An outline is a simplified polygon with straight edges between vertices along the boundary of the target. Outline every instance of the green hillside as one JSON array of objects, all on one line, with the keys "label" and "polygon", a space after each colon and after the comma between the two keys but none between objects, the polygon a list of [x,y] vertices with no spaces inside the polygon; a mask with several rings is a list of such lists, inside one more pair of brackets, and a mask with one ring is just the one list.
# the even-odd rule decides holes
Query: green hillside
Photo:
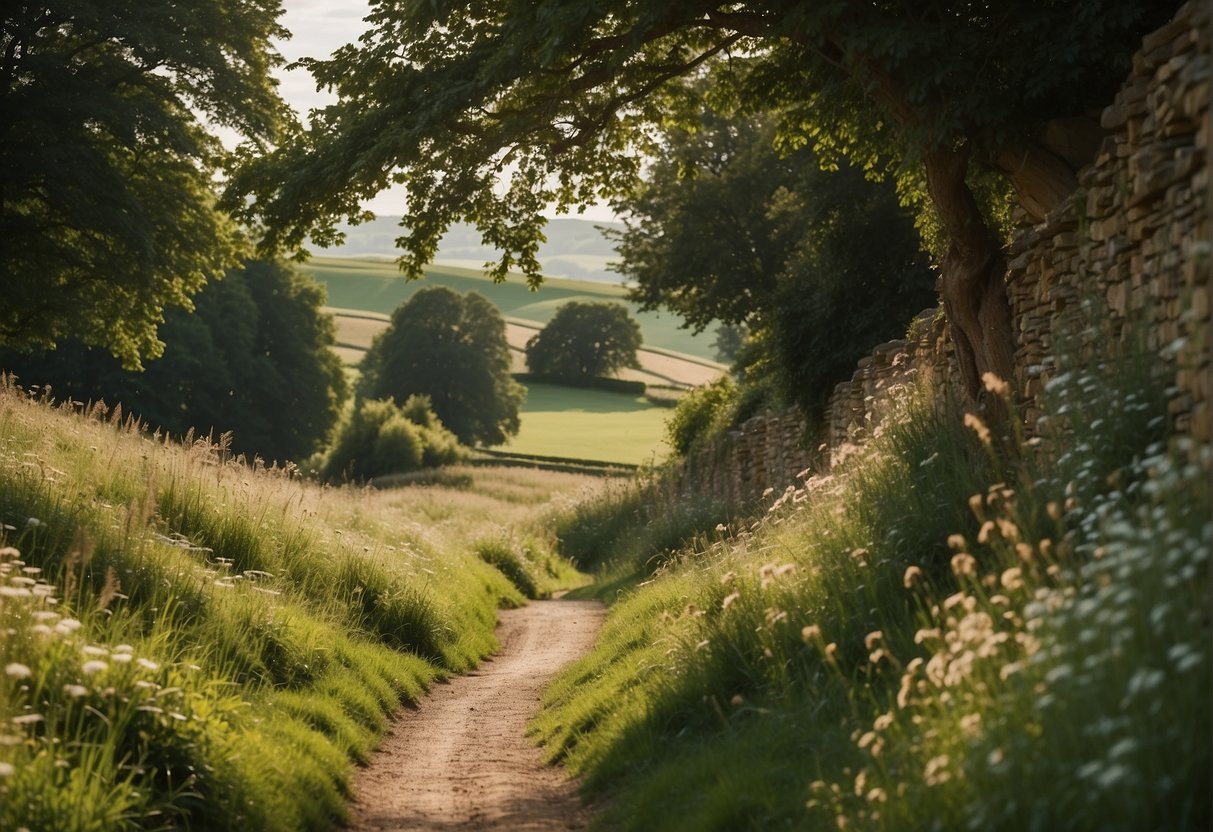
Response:
[{"label": "green hillside", "polygon": [[420,288],[433,284],[446,285],[460,292],[479,291],[495,303],[506,317],[547,323],[561,304],[574,300],[587,301],[613,300],[627,303],[642,329],[645,345],[675,351],[702,358],[714,359],[714,329],[697,335],[679,327],[680,319],[670,314],[638,311],[636,305],[624,300],[625,289],[617,285],[551,278],[537,291],[530,291],[521,276],[503,283],[494,283],[477,270],[446,266],[428,266],[425,281],[406,281],[391,261],[317,257],[299,268],[327,286],[329,306],[366,310],[388,314]]}]

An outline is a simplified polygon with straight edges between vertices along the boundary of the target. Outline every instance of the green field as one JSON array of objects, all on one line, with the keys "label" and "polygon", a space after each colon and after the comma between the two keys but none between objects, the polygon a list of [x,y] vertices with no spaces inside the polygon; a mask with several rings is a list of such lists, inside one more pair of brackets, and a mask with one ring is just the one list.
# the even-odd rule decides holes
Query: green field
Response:
[{"label": "green field", "polygon": [[643,398],[594,390],[574,389],[542,384],[528,385],[528,397],[522,408],[520,433],[506,445],[496,449],[522,454],[633,464],[640,464],[664,457],[669,452],[664,440],[664,424],[671,411],[651,404]]},{"label": "green field", "polygon": [[563,303],[574,300],[587,301],[613,300],[627,303],[641,326],[645,345],[714,360],[714,328],[697,335],[679,327],[680,319],[670,313],[640,312],[624,299],[625,289],[616,285],[585,281],[550,279],[537,291],[531,292],[520,276],[496,285],[478,270],[446,266],[427,266],[425,281],[405,281],[392,261],[316,257],[298,268],[327,286],[329,306],[389,314],[416,291],[427,285],[444,285],[461,292],[478,291],[495,303],[506,317],[546,323]]}]

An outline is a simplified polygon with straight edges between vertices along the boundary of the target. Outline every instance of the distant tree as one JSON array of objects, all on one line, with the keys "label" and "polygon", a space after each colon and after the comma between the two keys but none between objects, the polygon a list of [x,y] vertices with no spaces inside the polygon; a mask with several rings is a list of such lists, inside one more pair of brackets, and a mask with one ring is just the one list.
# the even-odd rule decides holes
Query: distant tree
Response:
[{"label": "distant tree", "polygon": [[288,35],[275,21],[281,10],[277,0],[140,0],[134,3],[109,0],[5,2],[0,25],[0,98],[3,102],[0,158],[0,345],[53,347],[68,335],[111,352],[132,368],[163,350],[156,331],[167,307],[187,307],[204,283],[239,265],[242,246],[237,226],[216,205],[213,187],[218,175],[232,172],[236,156],[225,151],[207,125],[222,126],[258,146],[273,140],[289,116],[269,72],[282,61],[269,41]]},{"label": "distant tree", "polygon": [[640,327],[629,315],[626,307],[617,303],[572,301],[562,305],[543,329],[527,341],[526,350],[528,368],[535,373],[567,378],[586,378],[606,376],[621,368],[637,366],[637,351],[642,343]]},{"label": "distant tree", "polygon": [[633,194],[615,204],[625,215],[625,230],[613,233],[620,245],[619,270],[635,282],[630,296],[647,309],[669,307],[699,332],[715,321],[749,329],[749,344],[733,349],[749,378],[766,377],[782,397],[814,416],[836,383],[850,376],[856,362],[875,344],[900,335],[915,314],[935,302],[933,273],[922,250],[911,212],[901,207],[891,182],[873,183],[845,162],[836,172],[823,171],[810,147],[783,154],[776,149],[773,119],[763,116],[726,116],[706,110],[696,130],[665,130],[663,150]]},{"label": "distant tree", "polygon": [[313,280],[279,263],[254,262],[209,285],[197,296],[194,312],[170,308],[159,335],[166,345],[162,357],[147,362],[142,372],[127,370],[109,353],[75,339],[66,340],[55,350],[20,353],[10,349],[0,351],[0,367],[16,373],[24,385],[50,385],[56,398],[105,401],[137,414],[151,425],[180,436],[192,428],[203,433],[233,431],[233,450],[269,460],[301,460],[323,444],[336,421],[347,390],[340,361],[330,348],[335,343],[333,318],[321,312],[325,299],[324,289]]},{"label": "distant tree", "polygon": [[498,445],[519,430],[519,410],[526,390],[511,378],[511,359],[504,320],[498,308],[477,292],[464,295],[442,286],[424,287],[394,311],[389,327],[376,338],[362,363],[364,374],[360,392],[363,397],[403,401],[415,394],[429,395],[435,415],[465,444]]}]

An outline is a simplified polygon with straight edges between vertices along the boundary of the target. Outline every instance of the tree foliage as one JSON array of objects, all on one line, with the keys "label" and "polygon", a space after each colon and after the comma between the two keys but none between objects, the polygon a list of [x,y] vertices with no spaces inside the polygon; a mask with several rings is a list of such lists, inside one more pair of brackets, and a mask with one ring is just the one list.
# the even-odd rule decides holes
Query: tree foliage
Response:
[{"label": "tree foliage", "polygon": [[323,458],[319,473],[322,479],[333,482],[349,479],[364,480],[391,474],[406,473],[422,468],[452,464],[465,458],[466,450],[460,446],[455,436],[444,427],[431,408],[429,398],[422,396],[412,396],[400,407],[391,400],[364,400],[342,424],[332,445]]},{"label": "tree foliage", "polygon": [[401,267],[418,276],[450,222],[466,218],[505,253],[492,271],[501,279],[512,266],[538,279],[536,249],[549,203],[565,210],[626,191],[640,171],[640,154],[654,150],[652,127],[697,121],[700,95],[685,79],[707,75],[709,102],[725,110],[739,104],[781,112],[780,140],[789,147],[810,143],[828,164],[846,155],[862,167],[894,171],[929,195],[948,243],[940,283],[964,377],[974,391],[982,369],[1009,374],[1011,336],[997,239],[989,229],[967,182],[973,162],[1006,175],[1030,215],[1041,216],[1075,187],[1075,169],[1092,155],[1100,130],[1088,113],[1108,101],[1142,35],[1163,20],[1177,4],[1127,0],[913,4],[886,2],[642,3],[635,0],[468,3],[451,0],[414,4],[375,2],[364,37],[326,59],[306,62],[320,84],[335,91],[339,100],[257,169],[248,169],[229,192],[229,203],[268,225],[267,246],[298,246],[312,233],[322,242],[335,238],[334,219],[360,214],[359,201],[397,180],[408,192]]},{"label": "tree foliage", "polygon": [[55,349],[20,353],[10,349],[0,352],[0,367],[15,373],[24,385],[49,385],[57,398],[104,401],[138,415],[150,424],[179,437],[191,429],[203,433],[233,432],[232,450],[270,460],[300,460],[312,453],[328,438],[347,392],[340,361],[330,348],[335,343],[333,319],[320,311],[325,299],[324,289],[313,280],[277,263],[250,262],[244,270],[230,272],[223,280],[208,284],[197,297],[194,312],[171,308],[159,333],[166,346],[161,357],[147,362],[144,371],[127,370],[109,353],[72,337]]},{"label": "tree foliage", "polygon": [[416,393],[429,396],[436,416],[465,444],[499,445],[519,430],[519,409],[526,391],[510,377],[511,361],[504,320],[498,309],[481,294],[472,291],[464,295],[443,286],[423,287],[394,311],[390,327],[378,336],[362,362],[364,376],[360,391],[365,397],[403,401]]},{"label": "tree foliage", "polygon": [[629,315],[626,307],[617,303],[572,301],[563,305],[543,329],[527,342],[526,351],[528,367],[534,373],[559,377],[582,379],[607,376],[621,368],[637,366],[637,352],[642,343],[640,327]]},{"label": "tree foliage", "polygon": [[912,317],[934,301],[933,275],[922,252],[910,212],[900,206],[891,183],[869,182],[860,170],[843,162],[836,171],[824,171],[808,146],[786,155],[773,147],[775,131],[768,117],[725,116],[707,110],[697,130],[672,129],[663,133],[663,150],[632,196],[615,204],[625,212],[625,230],[619,233],[620,271],[635,281],[631,294],[645,308],[670,307],[698,331],[717,320],[747,327],[751,344],[740,355],[751,385],[760,377],[814,417],[836,383],[850,376],[856,361],[877,343],[901,335]]},{"label": "tree foliage", "polygon": [[286,112],[268,72],[281,61],[268,39],[287,35],[275,22],[280,10],[276,0],[224,0],[114,2],[110,0],[44,0],[5,4],[0,40],[0,99],[3,103],[0,149],[0,345],[52,347],[68,333],[112,352],[132,367],[163,349],[155,331],[167,306],[189,307],[190,299],[206,282],[240,263],[241,238],[231,220],[216,208],[213,182],[231,161],[207,125],[225,128],[257,144],[275,137]]}]

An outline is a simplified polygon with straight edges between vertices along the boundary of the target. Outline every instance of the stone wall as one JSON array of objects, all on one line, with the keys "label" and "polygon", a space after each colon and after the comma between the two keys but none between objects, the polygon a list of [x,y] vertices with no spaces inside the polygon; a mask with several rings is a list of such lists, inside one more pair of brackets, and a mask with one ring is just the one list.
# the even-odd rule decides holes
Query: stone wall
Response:
[{"label": "stone wall", "polygon": [[1111,338],[1128,340],[1140,326],[1150,349],[1159,355],[1159,369],[1175,376],[1178,392],[1170,402],[1174,428],[1209,441],[1209,262],[1199,251],[1211,239],[1207,211],[1210,81],[1208,5],[1188,2],[1171,23],[1147,37],[1134,59],[1132,75],[1100,120],[1108,133],[1094,163],[1079,173],[1079,189],[1038,226],[1021,229],[1010,242],[1007,281],[1017,339],[1015,384],[1023,395],[1029,429],[1039,415],[1035,401],[1052,368],[1052,355],[1058,333],[1080,331],[1079,314],[1083,298],[1094,298]]},{"label": "stone wall", "polygon": [[[1172,22],[1144,39],[1128,80],[1100,120],[1107,135],[1094,162],[1079,173],[1080,188],[1039,225],[1023,225],[1008,244],[1008,291],[1017,346],[1014,381],[1028,434],[1041,414],[1036,399],[1055,367],[1053,353],[1060,332],[1081,332],[1080,311],[1084,298],[1096,300],[1111,337],[1127,341],[1140,325],[1159,369],[1175,382],[1170,407],[1174,428],[1206,443],[1210,440],[1210,229],[1206,201],[1209,183],[1211,69],[1208,5],[1188,2]],[[753,499],[769,488],[781,490],[812,466],[828,467],[872,434],[889,411],[896,389],[927,376],[939,402],[960,386],[947,325],[934,309],[916,319],[909,340],[889,341],[861,360],[851,380],[836,386],[825,410],[822,445],[806,444],[804,419],[794,412],[752,418],[718,447],[703,451],[684,462],[683,475],[723,499]]]}]

